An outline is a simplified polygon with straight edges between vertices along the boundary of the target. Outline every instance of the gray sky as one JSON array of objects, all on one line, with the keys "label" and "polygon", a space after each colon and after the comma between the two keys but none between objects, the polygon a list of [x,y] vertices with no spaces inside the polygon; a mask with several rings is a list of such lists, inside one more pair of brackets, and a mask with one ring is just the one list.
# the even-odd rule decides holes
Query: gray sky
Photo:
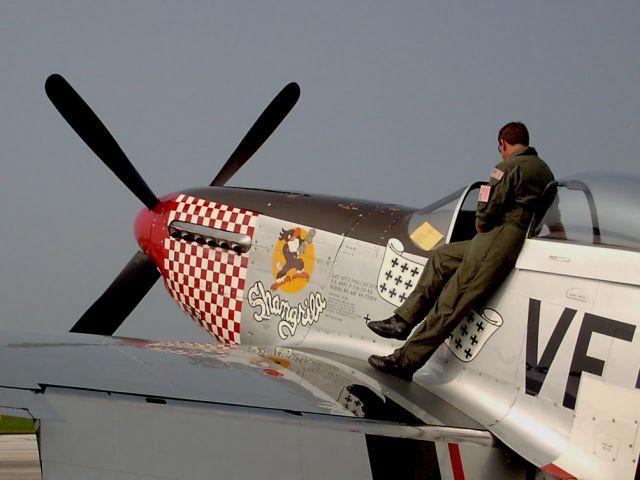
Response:
[{"label": "gray sky", "polygon": [[[414,1],[394,2],[372,1],[179,1],[5,1],[0,4],[0,79],[2,166],[0,181],[2,239],[0,246],[2,326],[51,331],[67,330],[117,274],[137,249],[132,233],[133,220],[141,205],[77,137],[44,95],[44,81],[50,73],[61,73],[96,111],[157,195],[209,183],[263,108],[286,83],[296,80],[302,88],[301,100],[277,132],[229,184],[313,192],[423,206],[465,184],[485,177],[498,160],[496,130],[507,121],[522,120],[530,127],[533,143],[559,176],[586,170],[608,170],[638,174],[635,142],[640,134],[640,1]],[[209,339],[181,314],[159,283],[118,334],[155,338]]]}]

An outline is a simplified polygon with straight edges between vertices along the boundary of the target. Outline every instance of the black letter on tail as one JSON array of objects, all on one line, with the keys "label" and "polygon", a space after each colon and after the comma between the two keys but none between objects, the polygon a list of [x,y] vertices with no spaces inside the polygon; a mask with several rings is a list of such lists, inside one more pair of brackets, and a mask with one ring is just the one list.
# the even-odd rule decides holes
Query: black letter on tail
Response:
[{"label": "black letter on tail", "polygon": [[635,330],[635,325],[633,325],[588,313],[585,313],[583,321],[578,336],[564,395],[563,406],[574,409],[579,385],[582,372],[585,371],[599,376],[603,373],[605,361],[600,359],[588,356],[587,353],[592,334],[597,333],[611,337],[627,341],[632,341]]},{"label": "black letter on tail", "polygon": [[540,314],[540,309],[541,301],[536,299],[530,299],[529,306],[526,348],[526,393],[533,396],[538,396],[550,367],[556,355],[570,325],[577,311],[569,308],[564,309],[558,322],[555,327],[539,361],[538,360],[538,349]]}]

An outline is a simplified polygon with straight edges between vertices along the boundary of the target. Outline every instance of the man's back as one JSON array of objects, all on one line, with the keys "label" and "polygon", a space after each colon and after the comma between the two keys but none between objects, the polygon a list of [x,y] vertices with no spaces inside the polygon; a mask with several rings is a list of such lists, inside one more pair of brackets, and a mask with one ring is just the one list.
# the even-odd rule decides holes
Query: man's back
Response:
[{"label": "man's back", "polygon": [[500,225],[507,224],[516,226],[522,230],[526,230],[538,204],[541,195],[547,185],[555,179],[547,164],[539,158],[535,149],[528,146],[497,165],[490,179],[491,191],[488,201],[479,203],[477,214],[478,221],[485,231]]}]

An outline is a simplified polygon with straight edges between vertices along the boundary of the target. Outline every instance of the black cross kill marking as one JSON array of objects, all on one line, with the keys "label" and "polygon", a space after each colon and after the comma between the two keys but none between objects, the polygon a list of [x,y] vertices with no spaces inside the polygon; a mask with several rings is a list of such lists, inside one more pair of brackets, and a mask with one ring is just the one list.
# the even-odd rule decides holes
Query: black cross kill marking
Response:
[{"label": "black cross kill marking", "polygon": [[412,277],[416,277],[414,276],[418,274],[418,270],[417,267],[414,267],[414,269],[412,269],[410,273],[411,273]]},{"label": "black cross kill marking", "polygon": [[465,358],[470,358],[472,356],[471,351],[470,347],[469,349],[468,347],[465,351]]},{"label": "black cross kill marking", "polygon": [[381,292],[385,292],[387,289],[386,284],[382,283],[384,284],[380,285],[380,288]]},{"label": "black cross kill marking", "polygon": [[468,330],[466,325],[462,325],[461,330],[461,334],[462,336],[466,336],[468,334]]},{"label": "black cross kill marking", "polygon": [[394,268],[399,264],[399,262],[397,258],[394,258],[391,263]]},{"label": "black cross kill marking", "polygon": [[476,345],[478,342],[477,335],[474,335],[470,337],[472,345]]},{"label": "black cross kill marking", "polygon": [[410,279],[406,282],[405,283],[405,287],[408,291],[413,285]]},{"label": "black cross kill marking", "polygon": [[408,269],[409,268],[407,263],[404,263],[401,267],[402,272],[405,273]]},{"label": "black cross kill marking", "polygon": [[405,299],[406,301],[407,295],[406,297],[405,293],[402,293],[399,298],[401,301],[402,302],[404,303]]},{"label": "black cross kill marking", "polygon": [[478,322],[477,324],[476,322],[477,331],[479,332],[484,330],[484,326],[483,322]]},{"label": "black cross kill marking", "polygon": [[462,347],[462,343],[460,339],[456,339],[455,342],[456,349],[460,349]]},{"label": "black cross kill marking", "polygon": [[400,284],[401,282],[402,284],[402,278],[403,277],[399,276],[394,279],[396,286]]},{"label": "black cross kill marking", "polygon": [[364,318],[365,322],[369,322],[371,319],[368,313],[367,313]]},{"label": "black cross kill marking", "polygon": [[392,276],[392,274],[391,270],[390,270],[385,273],[386,280],[390,280]]},{"label": "black cross kill marking", "polygon": [[393,289],[389,291],[389,294],[390,298],[393,298],[397,293],[394,287]]}]

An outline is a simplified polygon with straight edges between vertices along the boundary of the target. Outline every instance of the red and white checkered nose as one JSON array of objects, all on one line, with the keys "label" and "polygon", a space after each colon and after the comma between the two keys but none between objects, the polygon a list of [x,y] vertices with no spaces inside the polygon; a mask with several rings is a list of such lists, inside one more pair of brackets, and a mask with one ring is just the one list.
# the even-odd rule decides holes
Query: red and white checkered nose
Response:
[{"label": "red and white checkered nose", "polygon": [[[162,214],[142,211],[139,215],[135,227],[141,248],[145,248],[145,232],[150,229],[149,255],[161,271],[166,288],[184,312],[219,341],[228,344],[240,344],[240,319],[250,252],[239,252],[216,244],[212,246],[195,241],[193,237],[177,235],[173,238],[169,232],[169,226],[174,222],[252,237],[258,217],[257,213],[218,203],[181,194],[171,200],[165,198]],[[162,218],[162,225],[157,221]]]}]

